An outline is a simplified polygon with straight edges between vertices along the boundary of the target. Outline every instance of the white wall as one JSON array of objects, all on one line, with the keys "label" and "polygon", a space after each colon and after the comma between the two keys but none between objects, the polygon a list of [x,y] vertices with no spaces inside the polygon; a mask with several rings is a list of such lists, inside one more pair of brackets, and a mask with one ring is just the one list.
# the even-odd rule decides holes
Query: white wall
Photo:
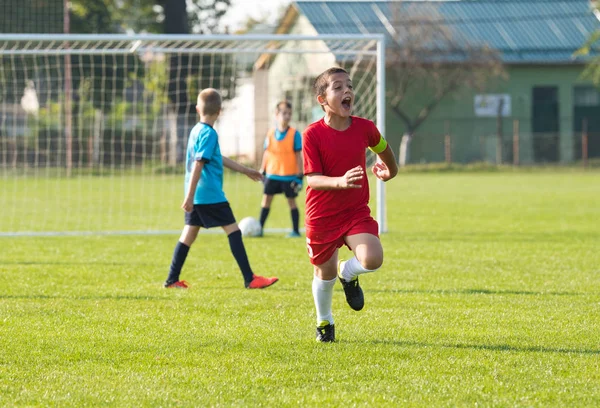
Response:
[{"label": "white wall", "polygon": [[[304,112],[312,112],[313,108],[318,106],[316,100],[312,94],[312,80],[325,70],[335,65],[335,58],[333,54],[329,53],[301,54],[287,54],[283,53],[276,56],[269,69],[269,111],[274,112],[275,104],[284,97],[286,91],[296,91],[301,89],[305,90],[303,98],[294,101],[293,111],[300,109]],[[314,35],[318,34],[310,22],[304,15],[300,15],[289,34]],[[327,51],[328,47],[321,41],[304,41],[300,42],[289,42],[284,48],[296,49],[301,42],[303,49],[313,49],[317,51]],[[312,115],[308,114],[310,118],[307,123],[293,123],[302,128],[313,121]]]},{"label": "white wall", "polygon": [[223,102],[223,111],[216,124],[215,127],[219,135],[219,142],[222,155],[239,159],[243,161],[255,161],[255,156],[254,109],[254,86],[251,79],[243,79],[238,83],[235,98]]}]

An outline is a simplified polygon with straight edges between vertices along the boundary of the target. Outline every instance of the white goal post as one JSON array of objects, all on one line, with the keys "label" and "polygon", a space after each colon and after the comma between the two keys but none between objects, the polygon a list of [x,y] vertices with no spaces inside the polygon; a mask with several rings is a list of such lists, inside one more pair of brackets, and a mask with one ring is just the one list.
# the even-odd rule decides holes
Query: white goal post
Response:
[{"label": "white goal post", "polygon": [[[259,161],[266,132],[273,124],[276,101],[289,100],[293,106],[292,125],[301,130],[322,115],[310,88],[317,74],[332,66],[341,66],[350,72],[356,92],[355,114],[371,119],[385,136],[385,51],[383,35],[60,35],[0,34],[0,236],[65,234],[125,234],[178,232],[183,216],[176,210],[183,196],[183,157],[189,131],[196,121],[195,97],[201,88],[216,87],[224,97],[224,110],[217,123],[222,153],[255,167]],[[226,173],[226,194],[238,218],[258,215],[262,189],[243,176]],[[374,198],[381,233],[387,231],[383,182],[377,180]],[[284,229],[290,222],[275,215],[269,221],[273,230]],[[372,164],[377,157],[368,155],[368,163]]]}]

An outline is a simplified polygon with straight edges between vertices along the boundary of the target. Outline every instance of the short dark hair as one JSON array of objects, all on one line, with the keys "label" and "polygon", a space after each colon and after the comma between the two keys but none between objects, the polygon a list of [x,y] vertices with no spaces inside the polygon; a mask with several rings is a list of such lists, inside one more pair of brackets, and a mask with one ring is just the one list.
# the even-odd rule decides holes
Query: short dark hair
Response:
[{"label": "short dark hair", "polygon": [[333,67],[328,69],[319,75],[315,80],[313,84],[313,89],[316,97],[317,96],[325,94],[325,92],[329,84],[329,79],[331,75],[338,73],[344,73],[349,74],[345,69],[338,67]]},{"label": "short dark hair", "polygon": [[282,105],[287,108],[291,110],[292,108],[292,103],[286,100],[281,100],[283,101],[278,102],[276,106],[276,112],[280,112],[283,108]]},{"label": "short dark hair", "polygon": [[222,105],[221,97],[219,93],[216,89],[212,88],[206,88],[199,93],[197,100],[197,104],[202,106],[202,110],[200,113],[204,115],[214,115],[218,113],[221,109],[221,103]]}]

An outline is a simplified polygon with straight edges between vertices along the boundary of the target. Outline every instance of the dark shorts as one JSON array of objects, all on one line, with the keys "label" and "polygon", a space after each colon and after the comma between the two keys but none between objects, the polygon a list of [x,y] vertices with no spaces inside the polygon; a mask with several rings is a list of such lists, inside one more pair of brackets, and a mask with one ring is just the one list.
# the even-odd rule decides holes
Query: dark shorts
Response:
[{"label": "dark shorts", "polygon": [[292,185],[293,181],[284,181],[272,179],[267,177],[264,183],[264,195],[274,195],[284,193],[287,198],[294,198],[298,196],[298,193],[294,191],[294,189]]},{"label": "dark shorts", "polygon": [[195,204],[193,210],[185,213],[185,225],[196,226],[204,228],[220,227],[233,224],[236,222],[234,215],[228,202],[222,202],[224,203],[208,204]]}]

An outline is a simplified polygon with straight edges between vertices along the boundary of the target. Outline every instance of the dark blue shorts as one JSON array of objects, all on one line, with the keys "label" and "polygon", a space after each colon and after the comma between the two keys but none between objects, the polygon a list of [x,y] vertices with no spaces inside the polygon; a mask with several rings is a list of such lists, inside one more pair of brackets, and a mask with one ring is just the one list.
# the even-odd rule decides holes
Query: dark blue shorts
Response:
[{"label": "dark blue shorts", "polygon": [[220,227],[234,224],[236,221],[230,206],[228,202],[222,202],[224,203],[208,204],[195,204],[193,210],[185,213],[185,225],[196,226],[204,228]]},{"label": "dark blue shorts", "polygon": [[298,193],[294,189],[292,185],[293,181],[284,181],[272,179],[267,177],[264,183],[264,195],[274,195],[284,193],[287,198],[294,198],[298,196]]}]

